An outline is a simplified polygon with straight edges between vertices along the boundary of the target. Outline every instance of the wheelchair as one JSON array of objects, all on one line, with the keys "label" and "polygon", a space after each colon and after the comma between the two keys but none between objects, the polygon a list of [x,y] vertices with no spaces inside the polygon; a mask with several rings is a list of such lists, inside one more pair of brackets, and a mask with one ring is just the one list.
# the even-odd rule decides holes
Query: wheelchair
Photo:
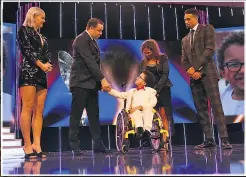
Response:
[{"label": "wheelchair", "polygon": [[[126,110],[122,109],[120,113],[118,114],[116,122],[115,139],[116,137],[116,146],[118,151],[124,153],[124,154],[128,152],[130,144],[129,138],[129,134],[133,134],[134,135],[136,134],[135,129],[134,123],[129,116]],[[168,131],[163,129],[162,119],[161,118],[158,112],[154,108],[153,111],[154,115],[153,117],[151,133],[150,139],[150,143],[153,150],[157,152],[162,148],[167,151],[169,151],[169,146],[170,148],[169,141],[169,133]],[[167,137],[165,141],[163,138],[163,135]]]}]

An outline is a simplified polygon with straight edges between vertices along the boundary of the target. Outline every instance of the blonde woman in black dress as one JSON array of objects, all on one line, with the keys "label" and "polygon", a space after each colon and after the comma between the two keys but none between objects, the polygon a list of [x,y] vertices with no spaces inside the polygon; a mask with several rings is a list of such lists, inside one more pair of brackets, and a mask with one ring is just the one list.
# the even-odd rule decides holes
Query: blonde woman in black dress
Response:
[{"label": "blonde woman in black dress", "polygon": [[[47,92],[47,78],[46,73],[52,71],[51,59],[51,55],[48,50],[48,46],[47,39],[38,32],[38,29],[42,28],[45,21],[45,12],[41,9],[37,7],[31,7],[28,11],[23,25],[19,28],[17,36],[17,40],[20,51],[22,55],[23,60],[20,65],[19,80],[19,86],[22,103],[21,115],[20,122],[21,131],[23,136],[24,142],[24,150],[26,159],[39,158],[44,158],[47,156],[42,152],[40,138],[41,140],[41,134],[43,122],[43,113]],[[31,142],[30,135],[30,130],[32,126],[33,138],[33,143]]]}]

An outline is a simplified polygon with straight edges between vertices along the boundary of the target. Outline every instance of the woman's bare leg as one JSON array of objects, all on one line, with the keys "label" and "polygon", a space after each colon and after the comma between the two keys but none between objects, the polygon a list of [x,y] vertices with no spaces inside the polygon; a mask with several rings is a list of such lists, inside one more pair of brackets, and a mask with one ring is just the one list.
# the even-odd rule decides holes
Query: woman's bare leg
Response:
[{"label": "woman's bare leg", "polygon": [[35,105],[33,117],[32,121],[33,137],[33,149],[38,153],[42,151],[41,149],[41,145],[40,141],[41,137],[41,133],[43,124],[43,112],[46,98],[47,94],[47,89],[43,89],[39,91],[38,91],[36,95]]},{"label": "woman's bare leg", "polygon": [[36,88],[33,86],[24,86],[20,88],[20,93],[22,101],[22,106],[20,122],[21,131],[23,136],[24,142],[24,150],[26,154],[29,154],[33,152],[31,144],[30,134],[31,124],[31,115],[33,110],[33,106],[35,101],[36,92]]}]

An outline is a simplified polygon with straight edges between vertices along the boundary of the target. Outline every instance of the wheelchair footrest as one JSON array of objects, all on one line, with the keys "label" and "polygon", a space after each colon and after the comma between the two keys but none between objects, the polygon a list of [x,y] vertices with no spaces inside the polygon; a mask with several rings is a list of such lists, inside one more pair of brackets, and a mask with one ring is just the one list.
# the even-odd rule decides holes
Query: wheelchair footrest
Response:
[{"label": "wheelchair footrest", "polygon": [[153,132],[157,132],[157,130],[156,129],[152,129],[149,131]]}]

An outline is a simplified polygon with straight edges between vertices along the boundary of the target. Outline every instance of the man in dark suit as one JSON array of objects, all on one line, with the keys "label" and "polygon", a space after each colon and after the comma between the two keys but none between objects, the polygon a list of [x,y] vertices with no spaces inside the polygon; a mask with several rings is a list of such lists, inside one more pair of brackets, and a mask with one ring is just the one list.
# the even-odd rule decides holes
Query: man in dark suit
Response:
[{"label": "man in dark suit", "polygon": [[110,85],[104,77],[104,76],[100,70],[100,52],[99,48],[95,39],[99,38],[102,34],[103,28],[103,22],[99,19],[95,18],[91,18],[87,24],[86,30],[76,37],[73,43],[73,58],[74,60],[71,68],[70,79],[70,90],[72,94],[72,100],[70,120],[69,129],[69,139],[70,147],[73,153],[77,155],[83,154],[79,147],[80,143],[78,136],[79,132],[79,125],[84,108],[86,109],[88,117],[89,122],[90,130],[94,143],[94,152],[108,152],[103,143],[101,139],[100,123],[99,118],[98,93],[99,90],[110,87]]},{"label": "man in dark suit", "polygon": [[221,140],[221,147],[224,149],[231,149],[232,147],[229,142],[225,120],[220,98],[218,86],[218,82],[219,78],[215,63],[212,57],[214,53],[215,47],[215,33],[214,29],[212,25],[200,25],[198,22],[198,11],[195,9],[189,9],[185,11],[184,19],[185,23],[187,29],[190,29],[190,33],[185,36],[182,40],[182,56],[181,61],[184,66],[186,71],[190,78],[190,85],[192,93],[200,124],[205,135],[205,140],[202,144],[195,146],[195,149],[202,149],[207,148],[216,147],[216,144],[213,138],[211,120],[210,122],[208,111],[208,99],[210,103]]}]

